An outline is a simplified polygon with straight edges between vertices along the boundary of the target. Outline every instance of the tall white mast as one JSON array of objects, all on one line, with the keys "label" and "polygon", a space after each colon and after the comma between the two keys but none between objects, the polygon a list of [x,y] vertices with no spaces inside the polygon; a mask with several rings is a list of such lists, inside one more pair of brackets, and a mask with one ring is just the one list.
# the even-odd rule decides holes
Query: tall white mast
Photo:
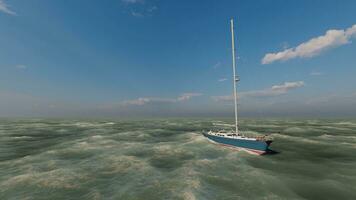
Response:
[{"label": "tall white mast", "polygon": [[238,118],[237,113],[238,115],[237,106],[237,95],[236,82],[240,80],[239,79],[237,75],[236,76],[236,72],[235,65],[236,67],[235,60],[235,50],[234,33],[234,26],[233,19],[231,19],[231,28],[232,46],[232,58],[233,76],[233,80],[234,98],[235,116],[235,133],[238,134]]}]

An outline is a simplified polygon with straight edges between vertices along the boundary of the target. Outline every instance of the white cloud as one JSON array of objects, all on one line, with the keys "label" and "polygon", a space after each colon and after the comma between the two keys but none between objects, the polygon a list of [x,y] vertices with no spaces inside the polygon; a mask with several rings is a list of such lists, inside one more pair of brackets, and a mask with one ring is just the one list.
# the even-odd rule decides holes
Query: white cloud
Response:
[{"label": "white cloud", "polygon": [[191,99],[193,97],[201,96],[203,94],[199,93],[184,93],[176,99],[178,100],[176,101],[185,101]]},{"label": "white cloud", "polygon": [[120,0],[123,2],[129,4],[143,3],[144,3],[144,0]]},{"label": "white cloud", "polygon": [[301,44],[296,47],[287,49],[276,53],[267,53],[262,60],[262,64],[268,64],[272,63],[276,61],[283,61],[295,58],[303,58],[312,57],[318,55],[322,52],[328,49],[340,46],[351,42],[350,39],[354,36],[356,36],[356,24],[351,27],[345,30],[328,30],[324,35],[310,39],[310,40]]},{"label": "white cloud", "polygon": [[4,0],[0,0],[0,11],[5,13],[8,14],[12,15],[16,15],[16,13],[10,9],[8,5],[6,4]]},{"label": "white cloud", "polygon": [[144,105],[150,103],[173,103],[186,101],[192,98],[193,97],[201,96],[203,94],[199,93],[184,93],[176,98],[166,98],[148,97],[142,97],[135,99],[122,102],[122,105]]},{"label": "white cloud", "polygon": [[131,11],[131,15],[135,17],[144,17],[144,15],[142,13],[134,11]]},{"label": "white cloud", "polygon": [[136,99],[130,100],[125,101],[121,104],[126,105],[144,105],[148,103],[157,102],[165,103],[169,102],[169,103],[171,102],[175,102],[175,99],[163,98],[159,98],[145,97],[141,97]]},{"label": "white cloud", "polygon": [[270,88],[269,88],[262,90],[253,91],[243,92],[242,91],[241,96],[252,97],[263,97],[276,96],[280,95],[285,94],[290,90],[295,89],[301,87],[305,85],[303,81],[298,81],[294,82],[284,82],[283,84],[279,85],[275,85]]},{"label": "white cloud", "polygon": [[223,96],[212,96],[211,98],[215,101],[232,101],[233,100],[233,96],[231,95],[227,95]]},{"label": "white cloud", "polygon": [[323,73],[319,72],[313,71],[315,72],[311,72],[310,75],[313,76],[321,76],[322,74]]},{"label": "white cloud", "polygon": [[151,2],[143,0],[121,0],[125,6],[124,5],[124,9],[128,9],[124,12],[126,12],[134,17],[140,18],[153,16],[154,12],[158,10],[158,6],[154,5],[153,2]]},{"label": "white cloud", "polygon": [[[289,90],[301,87],[305,85],[303,81],[298,81],[296,82],[284,82],[283,84],[279,85],[275,85],[271,87],[272,88],[266,90],[262,90],[263,92],[259,94],[270,96],[273,96],[287,93]],[[257,91],[257,97],[259,93]]]},{"label": "white cloud", "polygon": [[[240,98],[249,97],[269,97],[282,95],[287,93],[291,90],[301,87],[305,85],[303,81],[298,81],[294,82],[284,82],[283,84],[277,85],[272,86],[272,87],[261,90],[250,91],[244,92],[239,92],[238,95]],[[212,98],[216,101],[229,101],[233,100],[233,96],[231,95],[228,95],[224,96],[213,96]]]},{"label": "white cloud", "polygon": [[20,64],[21,65],[16,65],[15,68],[21,70],[26,70],[28,67],[26,65]]},{"label": "white cloud", "polygon": [[219,68],[222,64],[221,62],[217,62],[214,66],[213,64],[213,69],[215,69]]},{"label": "white cloud", "polygon": [[223,82],[229,80],[226,78],[222,78],[217,80],[219,81],[217,82]]},{"label": "white cloud", "polygon": [[157,6],[153,6],[149,8],[146,10],[150,13],[151,13],[158,9],[158,7]]}]

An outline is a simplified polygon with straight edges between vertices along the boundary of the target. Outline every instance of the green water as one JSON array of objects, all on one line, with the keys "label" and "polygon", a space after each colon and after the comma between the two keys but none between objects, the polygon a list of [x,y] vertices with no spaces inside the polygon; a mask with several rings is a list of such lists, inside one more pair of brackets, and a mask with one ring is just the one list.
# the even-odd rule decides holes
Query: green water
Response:
[{"label": "green water", "polygon": [[0,121],[0,199],[132,199],[185,199],[189,200],[200,199],[336,199],[356,199],[356,120],[260,120],[246,119],[241,121],[241,129],[251,135],[270,134],[275,139],[270,148],[281,153],[271,155],[261,156],[252,155],[242,151],[235,151],[210,143],[201,135],[201,131],[216,128],[231,128],[232,120],[193,119],[143,120],[122,121],[110,120],[4,120]]}]

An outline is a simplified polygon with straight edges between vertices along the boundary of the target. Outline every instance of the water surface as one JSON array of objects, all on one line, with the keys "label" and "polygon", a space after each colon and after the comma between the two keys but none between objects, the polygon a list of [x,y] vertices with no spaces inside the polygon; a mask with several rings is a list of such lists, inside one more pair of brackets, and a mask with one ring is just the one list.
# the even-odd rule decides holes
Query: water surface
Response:
[{"label": "water surface", "polygon": [[158,120],[49,120],[45,119],[23,120],[10,120],[2,119],[0,123],[0,199],[136,199],[185,199],[189,200],[200,199],[348,199],[356,199],[356,120],[262,120],[246,119],[241,121],[241,128],[247,134],[255,135],[270,134],[274,139],[271,148],[281,153],[259,157],[242,151],[235,151],[210,143],[201,134],[201,130],[216,129],[231,129],[232,120],[220,119],[180,119]]}]

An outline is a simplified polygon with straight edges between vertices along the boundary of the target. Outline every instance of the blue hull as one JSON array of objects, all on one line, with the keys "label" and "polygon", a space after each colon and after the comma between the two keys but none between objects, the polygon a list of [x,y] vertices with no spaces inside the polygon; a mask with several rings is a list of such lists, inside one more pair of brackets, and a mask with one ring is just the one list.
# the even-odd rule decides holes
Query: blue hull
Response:
[{"label": "blue hull", "polygon": [[211,135],[204,133],[203,133],[205,137],[206,137],[215,142],[220,144],[230,146],[239,148],[243,148],[247,150],[252,151],[259,154],[263,154],[267,152],[269,150],[268,148],[271,141],[262,141],[248,140],[236,139],[220,137]]}]

